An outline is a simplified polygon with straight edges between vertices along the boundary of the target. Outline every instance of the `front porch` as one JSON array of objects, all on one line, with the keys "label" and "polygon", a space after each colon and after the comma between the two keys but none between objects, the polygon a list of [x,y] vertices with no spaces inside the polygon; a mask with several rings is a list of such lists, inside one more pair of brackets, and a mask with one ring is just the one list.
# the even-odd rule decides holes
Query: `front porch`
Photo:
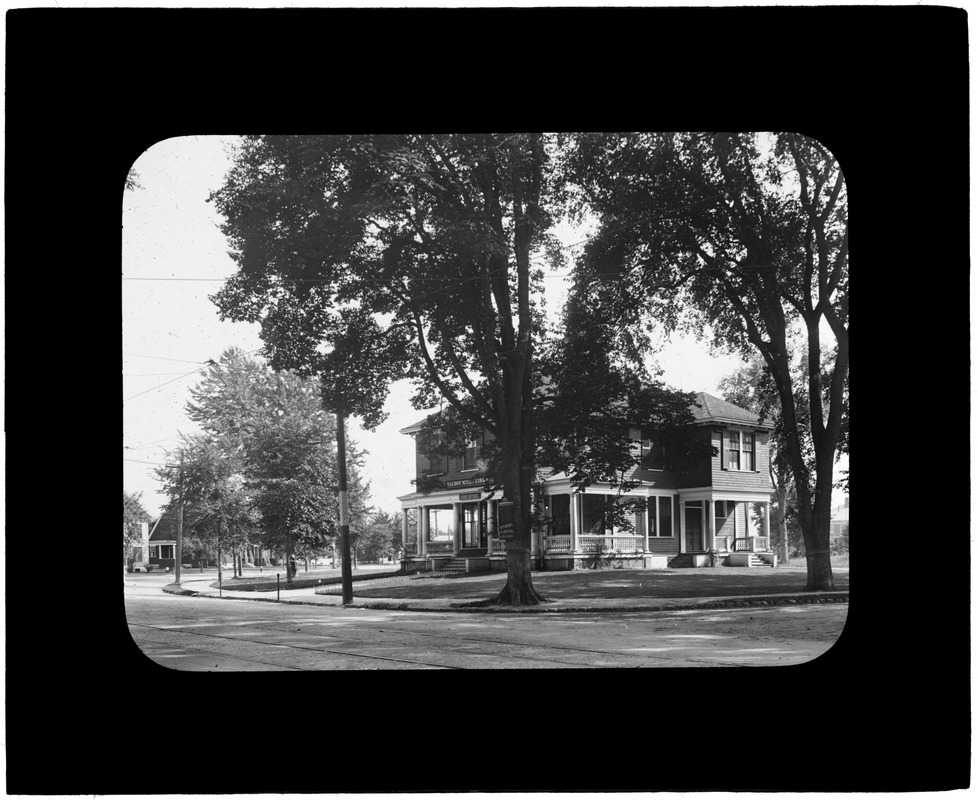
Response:
[{"label": "front porch", "polygon": [[[644,497],[644,506],[632,516],[632,531],[606,527],[599,514],[585,503],[603,497],[599,492],[550,495],[546,497],[545,530],[534,530],[531,536],[531,558],[534,569],[561,570],[607,566],[622,568],[664,569],[672,567],[725,566],[736,567],[777,566],[769,534],[769,495],[720,494],[706,489]],[[506,569],[506,540],[497,537],[497,501],[477,492],[450,497],[410,496],[415,504],[402,506],[402,568],[413,571],[501,571]],[[749,506],[757,507],[753,517]]]}]

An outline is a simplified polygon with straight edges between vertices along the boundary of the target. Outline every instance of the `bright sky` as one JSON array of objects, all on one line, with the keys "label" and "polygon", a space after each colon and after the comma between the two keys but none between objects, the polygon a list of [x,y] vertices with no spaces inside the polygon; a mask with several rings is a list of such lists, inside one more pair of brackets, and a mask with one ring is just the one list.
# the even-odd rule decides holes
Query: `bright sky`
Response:
[{"label": "bright sky", "polygon": [[[230,163],[225,148],[229,140],[211,136],[169,138],[146,150],[134,164],[140,187],[123,195],[123,310],[124,490],[142,493],[143,506],[155,516],[166,503],[153,468],[164,461],[164,450],[177,446],[178,436],[198,430],[184,414],[189,390],[201,378],[207,359],[217,360],[224,350],[234,345],[249,353],[261,348],[257,326],[219,321],[215,305],[208,299],[235,270],[213,206],[206,201],[211,191],[218,188]],[[353,420],[349,436],[368,451],[365,474],[371,485],[373,506],[391,512],[400,511],[396,497],[411,492],[414,466],[413,440],[398,431],[425,415],[409,406],[407,385],[396,385],[388,402],[389,420],[372,433],[361,430]],[[736,357],[712,357],[706,344],[678,337],[659,355],[666,383],[678,389],[719,394],[717,382],[741,365]],[[548,306],[557,310],[562,303],[563,279],[547,279]],[[566,243],[578,243],[583,237],[579,232],[566,231]]]}]

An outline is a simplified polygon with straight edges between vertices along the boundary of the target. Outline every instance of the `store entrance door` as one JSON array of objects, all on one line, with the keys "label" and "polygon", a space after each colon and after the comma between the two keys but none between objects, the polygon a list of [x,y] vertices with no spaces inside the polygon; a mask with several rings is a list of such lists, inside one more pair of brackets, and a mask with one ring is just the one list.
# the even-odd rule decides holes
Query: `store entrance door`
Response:
[{"label": "store entrance door", "polygon": [[487,548],[486,513],[486,503],[464,503],[462,510],[462,524],[463,528],[462,543],[462,548]]}]

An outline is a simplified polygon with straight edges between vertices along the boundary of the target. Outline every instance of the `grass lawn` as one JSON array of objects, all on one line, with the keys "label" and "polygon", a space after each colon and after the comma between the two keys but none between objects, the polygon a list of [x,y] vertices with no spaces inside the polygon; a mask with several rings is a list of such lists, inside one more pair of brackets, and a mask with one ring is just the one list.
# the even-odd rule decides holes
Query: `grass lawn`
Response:
[{"label": "grass lawn", "polygon": [[[264,572],[250,572],[241,577],[232,577],[226,574],[223,579],[224,588],[238,590],[248,590],[253,588],[259,591],[273,590],[279,585],[283,588],[306,588],[341,581],[341,569],[334,568],[313,569],[307,572],[300,569],[290,585],[285,578],[285,567],[267,567]],[[396,573],[399,565],[393,564],[386,568],[375,568],[352,571],[353,581],[360,581]],[[217,587],[216,581],[212,586]]]},{"label": "grass lawn", "polygon": [[[805,591],[806,577],[803,560],[799,560],[799,569],[743,568],[702,568],[647,570],[615,569],[533,573],[533,586],[548,599],[570,599],[582,601],[600,598],[687,598],[794,593]],[[390,583],[385,581],[374,587],[367,585],[356,588],[357,598],[424,599],[450,599],[460,601],[474,601],[488,598],[499,592],[507,579],[505,573],[492,573],[453,578],[421,578]],[[848,571],[835,574],[836,591],[849,591]]]}]

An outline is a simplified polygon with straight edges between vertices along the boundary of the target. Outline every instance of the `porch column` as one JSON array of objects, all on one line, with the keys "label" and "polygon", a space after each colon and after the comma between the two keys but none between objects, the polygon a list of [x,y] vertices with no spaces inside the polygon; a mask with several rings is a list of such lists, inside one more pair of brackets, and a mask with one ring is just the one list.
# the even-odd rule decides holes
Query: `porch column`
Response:
[{"label": "porch column", "polygon": [[546,538],[552,531],[552,497],[548,495],[543,498],[545,510],[545,521],[544,526],[538,534],[538,553],[542,559],[546,551]]},{"label": "porch column", "polygon": [[409,525],[408,514],[409,509],[402,509],[402,554],[406,556],[407,554],[407,545]]},{"label": "porch column", "polygon": [[763,535],[768,538],[770,549],[770,501],[762,503],[763,509]]},{"label": "porch column", "polygon": [[650,552],[649,543],[649,502],[656,502],[654,497],[647,497],[644,510],[644,526],[643,549],[645,553]]},{"label": "porch column", "polygon": [[453,556],[457,555],[462,546],[463,527],[462,520],[462,505],[459,501],[452,504],[454,524],[455,530],[453,536]]},{"label": "porch column", "polygon": [[716,531],[715,528],[715,501],[711,498],[707,500],[706,506],[707,520],[705,521],[704,528],[705,548],[707,551],[714,548]]},{"label": "porch column", "polygon": [[686,553],[686,536],[685,513],[685,501],[680,500],[679,507],[679,533],[680,539],[679,543],[680,547],[680,553]]},{"label": "porch column", "polygon": [[570,552],[577,552],[578,546],[578,539],[580,528],[580,519],[579,515],[580,497],[580,493],[572,493],[570,496]]},{"label": "porch column", "polygon": [[487,525],[487,554],[492,555],[494,551],[494,540],[496,529],[496,500],[487,500],[486,527]]},{"label": "porch column", "polygon": [[420,506],[418,510],[419,514],[418,523],[418,537],[417,552],[419,556],[426,556],[426,542],[428,537],[429,529],[428,508],[425,506]]}]

